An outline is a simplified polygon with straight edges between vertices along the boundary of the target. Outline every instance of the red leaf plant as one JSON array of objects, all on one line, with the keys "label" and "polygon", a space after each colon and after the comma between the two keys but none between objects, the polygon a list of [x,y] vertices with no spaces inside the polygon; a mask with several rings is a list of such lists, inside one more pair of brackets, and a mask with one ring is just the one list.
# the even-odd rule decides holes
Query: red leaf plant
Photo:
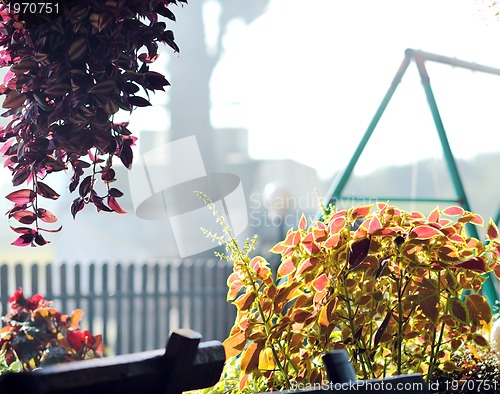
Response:
[{"label": "red leaf plant", "polygon": [[81,330],[79,326],[83,313],[80,309],[75,310],[69,315],[62,314],[53,307],[53,302],[46,300],[41,294],[36,294],[30,298],[26,298],[21,288],[14,292],[9,301],[12,312],[6,314],[3,319],[6,324],[0,331],[0,353],[8,365],[20,360],[24,371],[31,370],[51,364],[101,357],[103,352],[102,335],[91,335],[88,330]]},{"label": "red leaf plant", "polygon": [[[169,8],[170,4],[186,3],[186,0],[115,0],[56,0],[47,3],[0,0],[0,67],[9,67],[0,89],[0,94],[5,96],[2,106],[6,111],[1,116],[11,118],[7,126],[0,128],[0,152],[5,158],[5,165],[11,171],[13,186],[27,185],[21,189],[10,193],[7,197],[14,205],[7,213],[9,218],[33,227],[30,231],[13,227],[20,234],[12,245],[35,246],[48,243],[40,232],[56,232],[61,230],[44,228],[45,224],[54,223],[57,219],[51,212],[39,206],[39,197],[56,200],[60,195],[43,181],[53,172],[68,171],[72,174],[68,190],[78,193],[71,206],[73,218],[87,204],[92,203],[98,211],[125,213],[116,199],[122,192],[111,193],[110,185],[114,180],[113,160],[119,160],[129,169],[133,161],[132,147],[136,139],[125,123],[114,123],[114,114],[121,110],[130,112],[137,107],[150,106],[149,93],[164,89],[169,83],[163,75],[148,69],[158,56],[158,46],[160,42],[178,51],[172,32],[160,16],[175,22],[175,16]],[[96,183],[103,183],[105,192],[96,191]],[[140,95],[141,88],[146,98]]]}]

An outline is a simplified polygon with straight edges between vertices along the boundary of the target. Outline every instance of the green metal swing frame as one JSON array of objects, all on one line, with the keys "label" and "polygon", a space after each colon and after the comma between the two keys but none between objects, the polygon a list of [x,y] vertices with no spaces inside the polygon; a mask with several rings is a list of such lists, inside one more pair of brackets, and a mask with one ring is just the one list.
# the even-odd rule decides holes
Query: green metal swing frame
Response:
[{"label": "green metal swing frame", "polygon": [[[451,66],[500,76],[500,69],[482,65],[457,59],[413,49],[406,49],[404,58],[390,86],[369,125],[350,161],[339,180],[328,193],[327,207],[331,204],[335,205],[336,201],[343,199],[342,193],[351,176],[355,166],[392,97],[412,61],[415,62],[440,141],[447,166],[457,198],[453,199],[421,198],[404,198],[399,197],[391,198],[383,197],[378,198],[385,201],[414,202],[436,202],[457,203],[467,211],[471,211],[469,203],[455,159],[451,149],[431,85],[425,62],[430,61],[445,64]],[[494,305],[499,297],[493,282],[494,278],[491,272],[483,285],[482,289],[490,305]],[[475,226],[468,226],[467,230],[471,236],[479,239],[479,235]],[[500,225],[500,208],[494,222]],[[365,200],[360,196],[358,200]],[[354,199],[350,195],[348,199]]]}]

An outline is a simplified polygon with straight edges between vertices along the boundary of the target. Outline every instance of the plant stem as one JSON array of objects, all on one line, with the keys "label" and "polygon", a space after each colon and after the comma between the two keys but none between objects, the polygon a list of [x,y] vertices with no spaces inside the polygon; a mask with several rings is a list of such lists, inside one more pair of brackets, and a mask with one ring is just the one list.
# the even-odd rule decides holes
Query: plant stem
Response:
[{"label": "plant stem", "polygon": [[402,372],[402,350],[403,328],[403,317],[402,294],[402,288],[401,284],[402,278],[401,271],[400,273],[400,278],[396,282],[397,286],[398,308],[398,317],[397,321],[398,325],[397,348],[397,375],[400,375]]},{"label": "plant stem", "polygon": [[[263,321],[263,322],[267,337],[270,338],[271,330],[269,323],[269,319],[266,319],[265,315],[262,309],[262,306],[260,302],[260,293],[259,293],[255,282],[251,274],[250,269],[247,263],[248,258],[243,257],[239,249],[237,242],[236,244],[237,249],[242,258],[244,268],[248,278],[249,279],[254,293],[256,297],[256,301],[259,313]],[[274,346],[271,346],[273,357],[278,367],[282,373],[285,380],[286,388],[289,389],[291,388],[291,383],[288,377],[288,375],[282,363],[281,362]],[[233,244],[236,240],[232,237]],[[279,343],[278,341],[278,346],[280,346]]]},{"label": "plant stem", "polygon": [[[343,277],[341,278],[344,292],[344,297],[346,302],[349,318],[349,323],[351,331],[353,338],[353,342],[356,332],[356,328],[354,320],[355,315],[353,312],[348,289],[346,284],[346,280],[349,275],[348,267],[350,256],[350,248],[351,247],[347,246],[346,255],[345,266],[342,271]],[[362,371],[364,379],[369,379],[369,374],[366,369],[368,367],[371,374],[373,378],[375,377],[368,352],[368,349],[363,337],[361,335],[359,341],[361,344],[363,352],[359,352]],[[346,219],[346,224],[348,225],[347,238],[347,245],[351,244],[350,243],[351,237],[350,224]],[[357,345],[355,345],[359,351],[360,347]]]},{"label": "plant stem", "polygon": [[[437,324],[435,328],[434,328],[432,344],[431,355],[430,359],[429,366],[426,378],[428,384],[432,378],[433,372],[437,364],[438,360],[438,356],[442,342],[444,334],[445,323],[442,321],[437,343],[435,343],[437,331]],[[440,287],[441,283],[441,272],[438,272],[437,284],[438,288],[438,295],[440,296],[441,291]],[[445,308],[445,314],[448,310],[448,299]]]},{"label": "plant stem", "polygon": [[[343,281],[344,297],[346,301],[347,306],[348,316],[351,332],[353,337],[353,342],[354,340],[354,336],[356,332],[356,328],[354,322],[354,317],[352,311],[352,309],[349,297],[349,293],[344,279]],[[366,369],[366,367],[363,361],[361,361],[361,366],[363,373],[363,377],[364,379],[368,379],[368,375]],[[363,357],[360,353],[360,358],[364,358]]]}]

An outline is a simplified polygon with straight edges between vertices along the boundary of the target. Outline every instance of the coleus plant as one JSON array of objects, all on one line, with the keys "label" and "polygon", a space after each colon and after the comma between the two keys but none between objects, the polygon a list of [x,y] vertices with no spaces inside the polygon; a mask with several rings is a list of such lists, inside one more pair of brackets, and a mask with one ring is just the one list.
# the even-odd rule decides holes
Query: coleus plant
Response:
[{"label": "coleus plant", "polygon": [[[55,232],[61,230],[41,227],[58,221],[56,217],[39,203],[40,197],[55,200],[60,196],[46,181],[49,174],[62,171],[71,171],[69,190],[79,194],[70,207],[73,217],[88,204],[92,204],[100,211],[125,213],[116,199],[122,196],[122,191],[110,186],[115,179],[114,160],[119,160],[130,169],[133,159],[132,145],[136,139],[127,127],[127,123],[114,123],[114,116],[119,110],[130,111],[137,107],[149,106],[149,93],[164,89],[169,83],[162,74],[150,70],[150,65],[158,58],[158,44],[163,43],[178,51],[172,32],[159,17],[176,20],[168,5],[188,2],[184,0],[76,0],[45,2],[25,2],[0,0],[0,66],[9,67],[0,90],[5,97],[1,106],[7,110],[1,115],[11,119],[7,126],[0,129],[0,151],[6,159],[5,164],[12,173],[13,186],[27,185],[6,196],[14,204],[7,217],[22,223],[11,228],[20,235],[12,244],[19,246],[34,246],[47,244],[42,232]],[[101,183],[105,186],[99,192],[97,183]]]},{"label": "coleus plant", "polygon": [[86,330],[81,330],[79,326],[83,313],[80,309],[75,310],[69,315],[62,314],[54,308],[52,303],[39,294],[35,294],[30,299],[24,296],[22,289],[18,289],[9,300],[11,311],[2,318],[7,325],[0,330],[0,353],[6,365],[4,369],[8,371],[10,366],[15,365],[17,369],[26,371],[52,364],[101,357],[103,353],[102,335],[93,335]]},{"label": "coleus plant", "polygon": [[[403,373],[421,373],[430,381],[437,371],[452,371],[460,367],[454,362],[466,348],[473,352],[489,346],[486,336],[492,322],[492,310],[486,299],[478,293],[485,279],[484,274],[492,270],[500,277],[500,244],[498,228],[491,220],[487,226],[487,243],[465,235],[465,225],[482,225],[481,217],[455,206],[440,210],[436,208],[427,217],[418,212],[406,212],[388,204],[378,204],[376,208],[367,205],[344,210],[332,209],[322,220],[309,224],[303,215],[296,230],[290,229],[285,238],[271,250],[281,255],[281,262],[274,277],[267,261],[261,257],[249,257],[253,242],[240,249],[228,226],[224,224],[226,236],[208,235],[225,245],[228,253],[220,256],[234,262],[232,274],[228,277],[228,298],[237,308],[236,322],[224,343],[227,359],[222,381],[211,392],[256,392],[292,388],[299,384],[326,383],[321,357],[327,350],[346,349],[360,379],[378,378]],[[219,221],[225,220],[216,213]]]}]

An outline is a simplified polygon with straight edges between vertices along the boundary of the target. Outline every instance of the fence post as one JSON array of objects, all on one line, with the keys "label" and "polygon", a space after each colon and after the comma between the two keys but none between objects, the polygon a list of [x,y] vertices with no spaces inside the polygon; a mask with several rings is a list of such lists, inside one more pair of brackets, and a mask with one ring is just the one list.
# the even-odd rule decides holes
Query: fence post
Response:
[{"label": "fence post", "polygon": [[148,324],[151,321],[148,318],[149,305],[148,298],[148,274],[149,270],[147,265],[143,264],[141,268],[142,275],[141,277],[142,281],[141,286],[141,302],[142,306],[141,321],[141,328],[140,332],[141,342],[140,350],[143,351],[147,349],[147,339],[149,336],[147,332]]},{"label": "fence post", "polygon": [[137,320],[135,313],[135,300],[136,298],[134,282],[135,280],[135,268],[134,264],[129,264],[127,271],[127,282],[128,316],[128,334],[127,332],[128,340],[127,353],[130,353],[134,351],[135,347],[134,341],[135,337],[135,328]]},{"label": "fence post", "polygon": [[88,311],[87,309],[88,323],[89,330],[92,334],[94,331],[94,319],[96,305],[95,300],[96,302],[95,283],[95,265],[90,263],[88,274],[89,281],[88,286]]},{"label": "fence post", "polygon": [[8,265],[4,264],[0,266],[0,291],[2,314],[3,316],[6,312],[7,314],[8,306],[8,301],[10,293],[9,288],[9,283],[8,278],[9,272]]},{"label": "fence post", "polygon": [[122,298],[123,294],[122,289],[122,281],[123,277],[122,272],[122,265],[117,263],[115,271],[116,273],[115,278],[116,284],[115,282],[116,290],[115,294],[116,300],[116,329],[117,333],[116,338],[116,354],[123,354],[123,334],[122,319],[123,315],[122,304]]},{"label": "fence post", "polygon": [[39,293],[39,280],[40,282],[39,273],[39,265],[35,263],[31,265],[31,287],[32,295]]}]

